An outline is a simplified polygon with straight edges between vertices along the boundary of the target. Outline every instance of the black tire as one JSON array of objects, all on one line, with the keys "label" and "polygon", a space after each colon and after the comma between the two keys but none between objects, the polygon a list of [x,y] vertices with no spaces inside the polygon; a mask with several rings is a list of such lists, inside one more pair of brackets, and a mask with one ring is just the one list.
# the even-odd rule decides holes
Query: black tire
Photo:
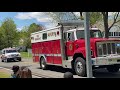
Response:
[{"label": "black tire", "polygon": [[18,60],[21,61],[21,59]]},{"label": "black tire", "polygon": [[119,71],[119,67],[114,65],[112,66],[108,66],[107,68],[108,72],[112,72],[115,73]]},{"label": "black tire", "polygon": [[86,76],[86,64],[84,59],[80,57],[77,57],[74,63],[74,68],[75,72],[78,76],[82,76],[82,77]]},{"label": "black tire", "polygon": [[44,70],[47,68],[47,65],[44,57],[43,56],[40,60],[40,68]]}]

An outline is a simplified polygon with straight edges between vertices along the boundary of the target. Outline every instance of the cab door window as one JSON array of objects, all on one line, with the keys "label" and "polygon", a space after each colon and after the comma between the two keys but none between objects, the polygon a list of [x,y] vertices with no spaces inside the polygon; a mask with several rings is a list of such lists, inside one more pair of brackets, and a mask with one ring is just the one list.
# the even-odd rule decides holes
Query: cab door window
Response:
[{"label": "cab door window", "polygon": [[67,41],[74,41],[75,40],[74,33],[75,32],[68,32],[67,37]]},{"label": "cab door window", "polygon": [[63,36],[65,42],[67,39],[67,34],[68,33],[64,32],[64,38]]}]

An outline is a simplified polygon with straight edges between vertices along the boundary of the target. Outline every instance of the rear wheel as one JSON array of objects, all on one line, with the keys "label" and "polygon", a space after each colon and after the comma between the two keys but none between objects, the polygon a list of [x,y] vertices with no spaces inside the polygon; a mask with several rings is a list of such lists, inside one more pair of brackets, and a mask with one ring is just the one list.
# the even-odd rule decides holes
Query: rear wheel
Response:
[{"label": "rear wheel", "polygon": [[45,70],[47,66],[46,63],[45,58],[43,56],[40,60],[40,68],[44,70]]},{"label": "rear wheel", "polygon": [[114,72],[114,73],[119,71],[119,67],[114,65],[115,66],[108,66],[107,69],[109,72]]},{"label": "rear wheel", "polygon": [[85,60],[83,58],[79,57],[77,57],[74,63],[74,67],[75,71],[78,76],[85,76],[86,74],[86,67]]}]

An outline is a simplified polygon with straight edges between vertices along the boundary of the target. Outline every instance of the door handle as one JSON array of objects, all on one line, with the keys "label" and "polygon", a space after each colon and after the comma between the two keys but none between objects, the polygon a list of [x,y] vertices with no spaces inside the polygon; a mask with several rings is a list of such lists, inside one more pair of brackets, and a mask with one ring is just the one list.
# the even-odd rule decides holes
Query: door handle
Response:
[{"label": "door handle", "polygon": [[78,44],[74,45],[77,47],[75,48],[79,48],[79,45]]}]

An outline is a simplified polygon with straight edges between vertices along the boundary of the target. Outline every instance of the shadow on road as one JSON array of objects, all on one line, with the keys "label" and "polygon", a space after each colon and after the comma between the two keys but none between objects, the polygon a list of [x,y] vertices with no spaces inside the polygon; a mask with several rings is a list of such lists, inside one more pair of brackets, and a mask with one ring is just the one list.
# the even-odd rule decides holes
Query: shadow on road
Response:
[{"label": "shadow on road", "polygon": [[[111,73],[107,71],[108,70],[101,68],[103,69],[97,69],[93,71],[93,77],[98,78],[120,78],[120,72],[115,73]],[[71,69],[63,68],[59,66],[55,66],[52,65],[48,66],[47,70],[58,72],[62,73],[69,72],[67,71],[74,73],[72,74],[76,75]],[[36,68],[39,69],[41,68]]]},{"label": "shadow on road", "polygon": [[9,63],[20,62],[24,62],[22,61],[9,61],[7,62],[2,62],[5,63]]},{"label": "shadow on road", "polygon": [[112,73],[109,72],[105,69],[98,69],[94,71],[93,72],[93,76],[96,78],[120,78],[120,72]]},{"label": "shadow on road", "polygon": [[[71,70],[73,69],[64,68],[60,66],[57,66],[51,65],[47,67],[47,70],[58,72],[63,73],[68,72],[72,72],[75,76],[76,74]],[[36,68],[39,69],[41,68]]]}]

